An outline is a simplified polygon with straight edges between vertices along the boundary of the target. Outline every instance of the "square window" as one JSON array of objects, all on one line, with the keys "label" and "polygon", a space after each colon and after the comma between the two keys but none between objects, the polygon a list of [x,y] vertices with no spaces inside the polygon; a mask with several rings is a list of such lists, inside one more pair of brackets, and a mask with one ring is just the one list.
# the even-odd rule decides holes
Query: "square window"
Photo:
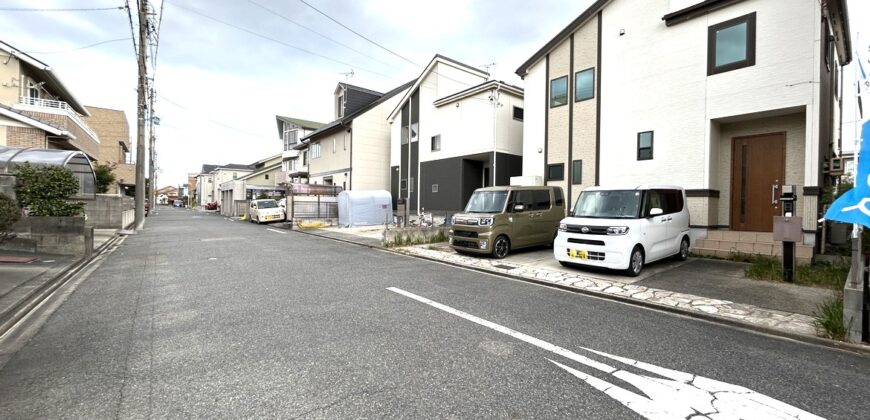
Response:
[{"label": "square window", "polygon": [[547,180],[564,180],[564,166],[563,162],[558,164],[551,164],[547,165]]},{"label": "square window", "polygon": [[403,190],[403,191],[407,189],[407,180],[405,179],[401,179],[400,184],[400,189]]},{"label": "square window", "polygon": [[441,149],[441,139],[440,135],[436,135],[431,138],[431,151],[440,151]]},{"label": "square window", "polygon": [[653,159],[653,132],[651,131],[644,132],[638,133],[637,160],[649,160]]},{"label": "square window", "polygon": [[439,189],[439,188],[438,184],[432,184],[432,193],[437,193]]},{"label": "square window", "polygon": [[585,70],[575,73],[575,102],[594,98],[594,68],[590,68]]},{"label": "square window", "polygon": [[522,108],[515,106],[513,108],[513,119],[520,121],[523,121],[524,117],[524,112],[523,108]]},{"label": "square window", "polygon": [[755,31],[756,17],[755,12],[708,27],[708,75],[712,75],[754,65],[755,61]]},{"label": "square window", "polygon": [[550,107],[556,107],[568,104],[567,103],[568,83],[567,75],[559,78],[552,80],[550,84]]},{"label": "square window", "polygon": [[572,180],[572,184],[577,185],[582,183],[582,160],[574,160],[572,163],[571,174]]}]

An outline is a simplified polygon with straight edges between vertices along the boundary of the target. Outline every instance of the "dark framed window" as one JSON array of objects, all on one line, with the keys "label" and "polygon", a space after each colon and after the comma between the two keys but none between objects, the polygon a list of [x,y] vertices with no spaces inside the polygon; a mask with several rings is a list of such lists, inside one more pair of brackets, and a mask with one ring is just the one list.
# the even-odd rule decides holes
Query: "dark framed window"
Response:
[{"label": "dark framed window", "polygon": [[550,81],[550,107],[557,107],[567,104],[568,86],[568,76],[564,76]]},{"label": "dark framed window", "polygon": [[708,27],[708,75],[712,75],[754,65],[756,49],[756,14],[752,13]]},{"label": "dark framed window", "polygon": [[637,148],[637,160],[649,160],[653,159],[653,145],[654,135],[653,131],[647,131],[645,132],[638,133]]},{"label": "dark framed window", "polygon": [[575,73],[575,96],[574,100],[577,102],[594,98],[594,67]]},{"label": "dark framed window", "polygon": [[441,149],[441,139],[440,135],[436,135],[431,137],[431,151],[440,151]]},{"label": "dark framed window", "polygon": [[520,121],[523,121],[524,117],[524,112],[523,108],[522,108],[515,106],[513,108],[513,119]]},{"label": "dark framed window", "polygon": [[575,185],[582,184],[582,160],[574,160],[572,163],[571,173],[572,183]]},{"label": "dark framed window", "polygon": [[547,180],[564,180],[564,163],[559,163],[557,164],[551,164],[547,165]]},{"label": "dark framed window", "polygon": [[542,189],[540,190],[534,190],[533,196],[536,210],[545,210],[549,209],[551,205],[550,194],[549,189]]}]

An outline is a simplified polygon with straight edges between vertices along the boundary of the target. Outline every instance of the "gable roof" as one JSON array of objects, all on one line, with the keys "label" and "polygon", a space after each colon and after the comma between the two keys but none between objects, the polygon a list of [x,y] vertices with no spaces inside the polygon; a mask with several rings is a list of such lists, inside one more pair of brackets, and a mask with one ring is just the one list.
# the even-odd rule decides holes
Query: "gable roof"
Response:
[{"label": "gable roof", "polygon": [[384,94],[376,91],[340,82],[334,91],[336,95],[342,88],[344,91],[344,110],[343,115],[349,115],[354,113],[382,97]]},{"label": "gable roof", "polygon": [[419,86],[428,74],[433,71],[435,64],[442,63],[450,65],[457,68],[479,76],[484,79],[489,78],[489,73],[474,67],[444,56],[437,53],[429,63],[415,80],[413,84],[398,103],[394,109],[389,115],[387,119],[391,122],[395,119],[396,115],[410,98],[413,93]]},{"label": "gable roof", "polygon": [[597,0],[592,4],[567,26],[528,59],[516,70],[516,74],[522,78],[527,74],[529,69],[558,45],[579,27],[586,23],[592,17],[598,13],[610,0]]},{"label": "gable roof", "polygon": [[436,100],[433,104],[434,106],[439,107],[477,94],[494,88],[497,88],[520,98],[523,98],[523,89],[513,85],[507,84],[502,81],[491,80],[480,84]]},{"label": "gable roof", "polygon": [[287,117],[276,114],[276,121],[278,130],[279,138],[283,138],[283,130],[282,123],[287,123],[295,125],[308,130],[315,130],[319,128],[325,124],[317,122],[297,118]]},{"label": "gable roof", "polygon": [[41,75],[45,82],[53,93],[57,94],[77,112],[82,115],[86,116],[90,115],[86,108],[77,100],[61,81],[50,66],[0,40],[0,49],[8,53],[17,59],[35,74]]},{"label": "gable roof", "polygon": [[200,174],[207,174],[211,172],[216,169],[219,165],[211,164],[203,164],[202,167]]},{"label": "gable roof", "polygon": [[50,123],[24,114],[4,105],[0,104],[0,115],[8,117],[21,123],[26,124],[57,136],[64,136],[74,140],[77,139],[73,134]]},{"label": "gable roof", "polygon": [[357,110],[353,113],[329,123],[305,137],[301,139],[299,144],[293,148],[299,150],[303,148],[302,141],[308,140],[307,144],[312,138],[334,132],[336,128],[346,126],[356,118],[361,115],[383,103],[403,91],[409,88],[414,82],[413,80],[391,90],[376,100]]}]

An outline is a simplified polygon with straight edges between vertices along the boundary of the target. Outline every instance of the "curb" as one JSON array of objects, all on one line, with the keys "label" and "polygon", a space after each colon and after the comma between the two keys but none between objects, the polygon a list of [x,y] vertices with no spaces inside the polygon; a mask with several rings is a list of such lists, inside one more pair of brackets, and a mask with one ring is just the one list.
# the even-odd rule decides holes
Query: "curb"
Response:
[{"label": "curb", "polygon": [[749,331],[802,342],[870,356],[870,346],[842,342],[815,336],[804,335],[748,323],[725,317],[706,313],[689,311],[676,307],[635,299],[628,297],[577,288],[566,285],[547,282],[479,267],[474,267],[408,253],[388,248],[369,245],[310,232],[295,230],[294,231],[323,238],[370,248],[382,250],[396,254],[444,264],[460,268],[548,287],[637,306],[685,316]]},{"label": "curb", "polygon": [[101,245],[88,256],[81,258],[24,297],[9,311],[0,318],[0,338],[4,335],[56,290],[68,280],[76,275],[86,266],[106,249],[120,240],[121,236],[116,234]]}]

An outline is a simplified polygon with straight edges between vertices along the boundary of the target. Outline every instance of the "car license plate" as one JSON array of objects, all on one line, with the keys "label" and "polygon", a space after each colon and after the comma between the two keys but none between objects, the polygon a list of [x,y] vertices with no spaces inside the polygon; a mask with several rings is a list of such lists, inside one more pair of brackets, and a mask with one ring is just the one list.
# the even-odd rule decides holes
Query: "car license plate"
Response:
[{"label": "car license plate", "polygon": [[569,256],[573,258],[578,258],[582,260],[584,260],[588,259],[588,252],[585,250],[583,250],[569,249]]}]

